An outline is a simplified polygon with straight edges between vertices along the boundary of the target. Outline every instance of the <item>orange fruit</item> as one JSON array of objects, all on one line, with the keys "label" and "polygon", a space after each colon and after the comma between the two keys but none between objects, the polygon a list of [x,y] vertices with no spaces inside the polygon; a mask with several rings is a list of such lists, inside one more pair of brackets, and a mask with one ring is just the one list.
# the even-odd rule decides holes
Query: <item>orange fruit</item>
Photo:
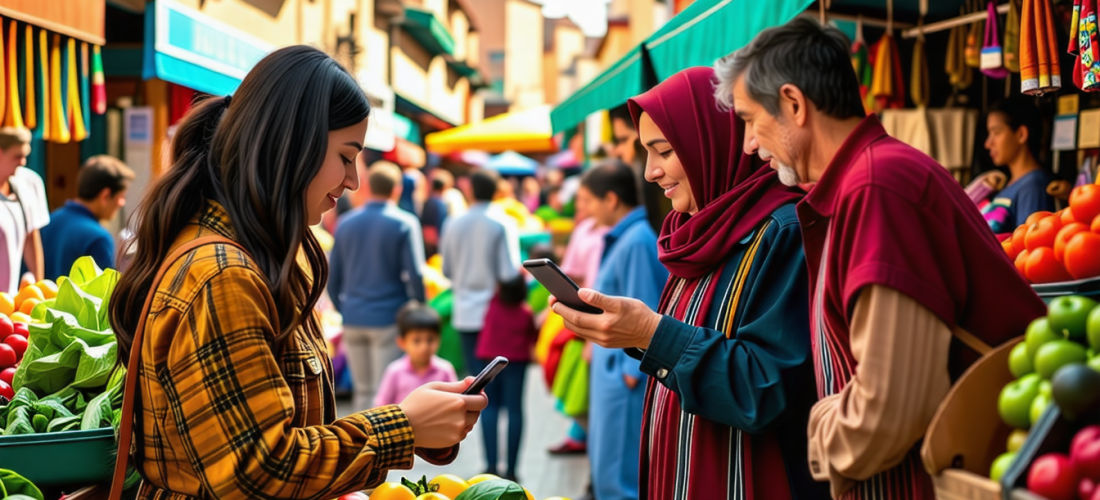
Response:
[{"label": "orange fruit", "polygon": [[1064,209],[1056,213],[1059,215],[1063,225],[1067,225],[1072,223],[1077,222],[1073,215],[1072,211],[1068,209]]},{"label": "orange fruit", "polygon": [[16,312],[14,300],[12,295],[5,292],[0,292],[0,314],[3,314],[9,316],[13,313]]},{"label": "orange fruit", "polygon": [[[1052,283],[1072,280],[1071,276],[1057,259],[1052,248],[1044,247],[1039,247],[1029,253],[1026,264],[1026,276],[1033,283]],[[1067,245],[1067,253],[1069,248]]]},{"label": "orange fruit", "polygon": [[480,474],[470,478],[467,482],[470,487],[481,482],[489,481],[494,480],[503,480],[500,477],[492,474]]},{"label": "orange fruit", "polygon": [[1081,232],[1089,232],[1089,227],[1084,224],[1075,222],[1063,227],[1058,233],[1055,239],[1054,248],[1056,258],[1061,262],[1063,261],[1065,246],[1073,236]]},{"label": "orange fruit", "polygon": [[22,303],[29,298],[37,298],[39,301],[46,300],[41,290],[32,285],[21,289],[14,299],[14,303],[17,310],[22,310]]},{"label": "orange fruit", "polygon": [[1100,215],[1099,215],[1091,221],[1090,229],[1091,231],[1100,234]]},{"label": "orange fruit", "polygon": [[1018,254],[1013,247],[1013,243],[1011,238],[1001,241],[1001,246],[1010,259],[1010,260],[1014,260]]},{"label": "orange fruit", "polygon": [[34,281],[32,279],[29,275],[25,275],[21,278],[19,287],[20,291],[26,288],[34,285]]},{"label": "orange fruit", "polygon": [[1025,221],[1025,225],[1029,226],[1048,216],[1052,215],[1052,213],[1048,211],[1040,211],[1031,214]]},{"label": "orange fruit", "polygon": [[415,499],[418,500],[453,500],[449,497],[441,494],[437,492],[430,492],[422,494]]},{"label": "orange fruit", "polygon": [[411,490],[403,485],[396,483],[383,483],[373,490],[369,496],[370,500],[416,500],[416,497]]},{"label": "orange fruit", "polygon": [[41,291],[45,299],[49,299],[56,298],[58,291],[58,285],[51,280],[43,280],[38,282],[35,286]]},{"label": "orange fruit", "polygon": [[1060,218],[1056,216],[1048,216],[1031,225],[1026,234],[1025,245],[1027,249],[1033,251],[1037,248],[1042,247],[1048,247],[1053,248],[1056,236],[1062,228],[1062,223]]},{"label": "orange fruit", "polygon": [[20,308],[18,312],[25,314],[30,316],[35,307],[44,301],[34,297],[29,297],[21,303]]},{"label": "orange fruit", "polygon": [[1100,214],[1100,185],[1093,184],[1078,186],[1072,190],[1069,201],[1071,210],[1075,219],[1081,221],[1090,221]]},{"label": "orange fruit", "polygon": [[1073,236],[1065,247],[1065,254],[1064,258],[1065,266],[1070,275],[1077,279],[1082,279],[1100,276],[1100,234],[1089,232],[1083,232]]},{"label": "orange fruit", "polygon": [[470,487],[469,483],[457,476],[450,474],[442,474],[432,479],[429,484],[438,486],[438,492],[452,499],[456,498],[460,494]]},{"label": "orange fruit", "polygon": [[1030,225],[1026,224],[1018,227],[1013,233],[1011,239],[1013,243],[1013,248],[1017,255],[1026,249],[1026,234]]},{"label": "orange fruit", "polygon": [[1025,249],[1018,254],[1014,262],[1015,266],[1022,277],[1027,277],[1026,270],[1026,263],[1029,256],[1029,251]]}]

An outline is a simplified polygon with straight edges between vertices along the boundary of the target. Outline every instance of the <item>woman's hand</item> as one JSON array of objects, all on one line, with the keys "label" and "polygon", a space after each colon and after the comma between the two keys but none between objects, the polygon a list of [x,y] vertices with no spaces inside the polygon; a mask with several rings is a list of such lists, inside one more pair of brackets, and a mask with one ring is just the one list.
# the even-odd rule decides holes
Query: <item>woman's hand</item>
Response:
[{"label": "woman's hand", "polygon": [[483,394],[463,396],[462,392],[474,379],[468,376],[465,380],[451,383],[435,382],[427,384],[415,390],[399,405],[409,421],[414,433],[414,446],[418,448],[441,449],[449,448],[461,442],[473,428],[481,412],[487,405],[487,397]]},{"label": "woman's hand", "polygon": [[556,300],[552,304],[553,311],[563,317],[566,327],[578,335],[606,348],[648,348],[651,340],[661,319],[661,315],[650,310],[643,302],[631,298],[607,296],[590,289],[581,289],[578,294],[583,301],[604,311],[604,314],[588,314],[575,310]]}]

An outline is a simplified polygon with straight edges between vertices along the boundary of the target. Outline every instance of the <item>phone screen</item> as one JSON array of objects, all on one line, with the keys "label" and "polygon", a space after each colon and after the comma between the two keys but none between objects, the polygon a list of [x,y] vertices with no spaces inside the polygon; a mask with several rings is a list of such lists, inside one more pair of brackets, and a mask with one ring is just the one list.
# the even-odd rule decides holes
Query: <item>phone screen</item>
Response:
[{"label": "phone screen", "polygon": [[502,356],[498,356],[488,364],[477,376],[470,386],[463,391],[463,394],[470,395],[480,394],[484,389],[508,364],[508,359]]},{"label": "phone screen", "polygon": [[590,314],[602,314],[603,311],[584,302],[578,294],[579,287],[553,262],[548,259],[536,259],[525,261],[523,265],[558,301],[573,309]]}]

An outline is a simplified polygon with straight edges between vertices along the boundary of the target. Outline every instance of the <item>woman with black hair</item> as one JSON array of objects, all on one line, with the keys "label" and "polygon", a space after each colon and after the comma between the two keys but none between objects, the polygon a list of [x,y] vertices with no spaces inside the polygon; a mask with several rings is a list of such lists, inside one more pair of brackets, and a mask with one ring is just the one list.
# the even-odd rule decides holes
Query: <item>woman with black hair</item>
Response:
[{"label": "woman with black hair", "polygon": [[988,137],[985,142],[985,147],[989,152],[993,163],[999,167],[1009,167],[1010,180],[1007,186],[994,196],[992,203],[983,210],[987,221],[996,234],[1010,233],[1017,227],[1025,223],[1030,214],[1041,211],[1055,211],[1054,199],[1046,193],[1051,177],[1043,168],[1036,156],[1041,144],[1042,123],[1039,112],[1030,98],[1016,97],[994,105],[987,116]]},{"label": "woman with black hair", "polygon": [[329,267],[311,229],[347,190],[359,189],[355,160],[362,150],[370,107],[366,96],[345,68],[316,48],[294,46],[277,50],[260,61],[246,76],[233,98],[211,98],[193,108],[181,123],[172,144],[172,166],[151,187],[137,215],[134,242],[142,249],[121,279],[110,301],[110,320],[118,339],[120,363],[129,358],[123,416],[133,411],[134,419],[124,418],[120,441],[125,446],[133,422],[134,465],[144,480],[138,498],[329,498],[378,485],[392,468],[411,468],[414,451],[433,463],[450,462],[486,404],[486,397],[460,395],[467,382],[430,384],[415,391],[400,404],[363,411],[336,419],[332,371],[319,321],[313,309],[325,289]]}]

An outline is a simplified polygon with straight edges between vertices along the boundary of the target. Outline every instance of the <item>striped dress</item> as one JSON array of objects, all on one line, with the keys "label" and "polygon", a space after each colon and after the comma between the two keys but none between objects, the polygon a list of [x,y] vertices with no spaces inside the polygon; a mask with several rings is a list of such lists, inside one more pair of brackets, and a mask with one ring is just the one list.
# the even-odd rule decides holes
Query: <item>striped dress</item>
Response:
[{"label": "striped dress", "polygon": [[808,288],[799,232],[792,205],[782,208],[748,237],[722,266],[697,279],[671,278],[662,298],[660,310],[665,316],[642,362],[642,370],[651,375],[646,394],[641,453],[641,498],[650,500],[733,499],[787,499],[828,498],[827,487],[810,479],[806,462],[806,424],[810,406],[816,401],[811,378],[808,321]]}]

